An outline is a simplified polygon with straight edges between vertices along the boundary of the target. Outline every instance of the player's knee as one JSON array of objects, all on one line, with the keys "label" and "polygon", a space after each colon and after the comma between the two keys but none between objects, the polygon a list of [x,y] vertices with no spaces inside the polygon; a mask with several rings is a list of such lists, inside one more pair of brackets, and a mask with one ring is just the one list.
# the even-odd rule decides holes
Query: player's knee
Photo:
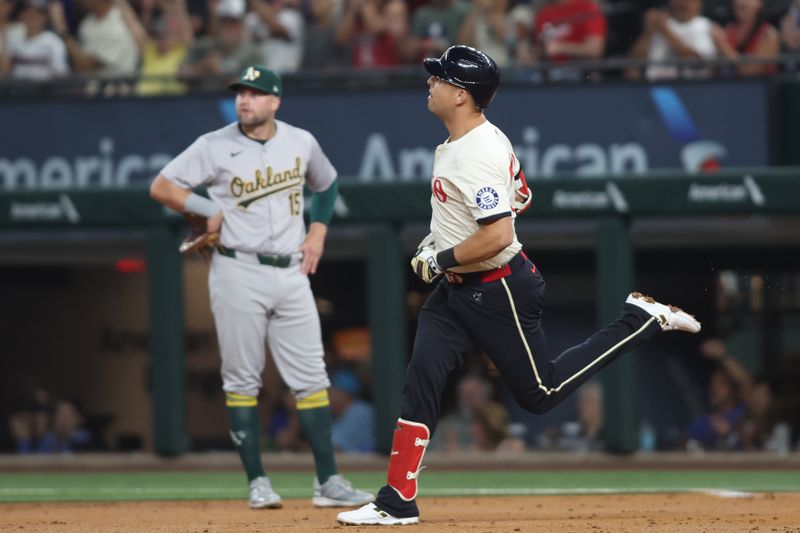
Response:
[{"label": "player's knee", "polygon": [[555,405],[551,397],[544,394],[538,391],[528,394],[517,396],[515,398],[521,407],[530,413],[539,415],[548,412]]}]

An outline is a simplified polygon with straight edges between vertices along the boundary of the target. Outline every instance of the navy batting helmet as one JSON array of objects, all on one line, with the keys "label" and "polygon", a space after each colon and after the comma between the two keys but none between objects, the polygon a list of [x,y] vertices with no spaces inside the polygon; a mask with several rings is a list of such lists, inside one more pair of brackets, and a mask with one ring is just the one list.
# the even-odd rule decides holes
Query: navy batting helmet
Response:
[{"label": "navy batting helmet", "polygon": [[422,61],[427,72],[469,92],[479,108],[486,108],[494,96],[500,82],[500,75],[498,66],[488,55],[474,48],[463,45],[455,45],[447,49],[440,58],[427,58]]}]

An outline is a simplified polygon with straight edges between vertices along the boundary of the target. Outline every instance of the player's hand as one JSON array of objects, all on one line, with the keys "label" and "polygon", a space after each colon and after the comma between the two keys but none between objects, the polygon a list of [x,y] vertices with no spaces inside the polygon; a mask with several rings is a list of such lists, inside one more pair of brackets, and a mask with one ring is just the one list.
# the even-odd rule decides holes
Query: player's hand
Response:
[{"label": "player's hand", "polygon": [[532,192],[528,185],[523,171],[521,169],[514,178],[514,198],[512,202],[512,207],[515,213],[520,214],[530,207],[532,199]]},{"label": "player's hand", "polygon": [[443,271],[439,266],[436,260],[436,249],[432,246],[421,246],[417,251],[416,255],[411,259],[411,266],[416,275],[426,283],[431,283],[442,275]]},{"label": "player's hand", "polygon": [[197,253],[207,260],[209,258],[213,248],[218,244],[220,235],[219,231],[222,220],[222,210],[211,219],[207,219],[203,216],[191,213],[184,213],[190,229],[190,233],[184,239],[179,247],[179,251],[184,254]]},{"label": "player's hand", "polygon": [[324,242],[327,232],[327,225],[317,222],[312,222],[303,244],[300,246],[299,251],[303,254],[303,258],[300,269],[303,274],[315,274],[317,269],[318,264],[324,250]]}]

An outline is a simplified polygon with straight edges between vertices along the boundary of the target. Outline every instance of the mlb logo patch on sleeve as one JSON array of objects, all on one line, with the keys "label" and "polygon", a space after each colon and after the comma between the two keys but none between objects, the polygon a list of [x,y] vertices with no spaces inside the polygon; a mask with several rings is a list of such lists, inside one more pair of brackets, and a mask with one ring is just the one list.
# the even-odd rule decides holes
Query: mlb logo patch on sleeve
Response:
[{"label": "mlb logo patch on sleeve", "polygon": [[478,207],[484,210],[490,210],[496,208],[499,202],[499,196],[495,189],[487,186],[480,189],[476,195],[476,203]]}]

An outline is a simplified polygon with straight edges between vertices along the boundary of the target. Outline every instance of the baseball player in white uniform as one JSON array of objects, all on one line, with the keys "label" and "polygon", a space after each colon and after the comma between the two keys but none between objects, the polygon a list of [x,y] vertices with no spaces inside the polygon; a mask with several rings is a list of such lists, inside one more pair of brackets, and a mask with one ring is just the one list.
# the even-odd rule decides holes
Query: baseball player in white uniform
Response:
[{"label": "baseball player in white uniform", "polygon": [[636,292],[628,295],[621,317],[581,343],[553,358],[548,354],[541,322],[544,281],[536,266],[525,255],[514,231],[515,216],[530,204],[531,195],[510,142],[483,114],[499,86],[499,70],[493,59],[473,48],[459,45],[448,48],[441,58],[428,58],[423,62],[429,77],[428,109],[445,124],[450,137],[436,149],[431,187],[431,232],[421,243],[410,264],[417,275],[426,283],[438,283],[420,312],[412,356],[407,369],[402,409],[396,426],[388,468],[387,483],[379,492],[374,502],[338,515],[338,522],[353,525],[395,525],[418,523],[417,482],[424,453],[439,416],[442,395],[450,377],[466,354],[478,349],[488,354],[519,404],[531,413],[547,412],[603,367],[657,332],[676,330],[698,332],[701,326],[691,315]]},{"label": "baseball player in white uniform", "polygon": [[[261,463],[260,429],[257,401],[265,359],[265,336],[281,377],[295,395],[301,425],[313,451],[316,467],[312,501],[318,507],[361,505],[372,500],[372,495],[354,488],[337,472],[331,440],[331,421],[328,394],[329,381],[324,364],[320,322],[307,275],[316,272],[337,194],[337,173],[311,133],[275,119],[282,97],[282,81],[277,74],[261,66],[250,66],[230,88],[236,91],[237,122],[203,135],[167,165],[151,184],[151,197],[175,210],[207,217],[207,234],[219,235],[219,244],[214,247],[209,277],[210,299],[220,345],[223,381],[232,441],[238,450],[248,479],[251,508],[280,508],[282,499],[273,489]],[[303,185],[312,191],[310,223],[307,233],[303,217]],[[206,186],[210,199],[191,192],[197,186]]]}]

